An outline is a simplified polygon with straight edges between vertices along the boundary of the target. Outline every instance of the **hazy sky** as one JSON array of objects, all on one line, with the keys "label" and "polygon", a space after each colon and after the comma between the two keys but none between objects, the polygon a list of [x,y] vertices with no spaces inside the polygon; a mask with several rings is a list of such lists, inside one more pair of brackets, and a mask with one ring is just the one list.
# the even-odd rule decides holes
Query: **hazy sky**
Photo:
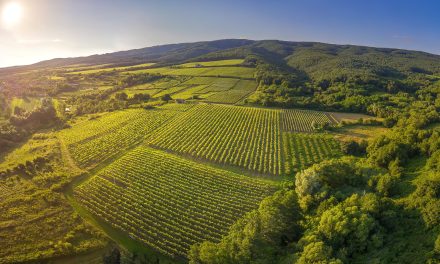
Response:
[{"label": "hazy sky", "polygon": [[[204,0],[150,0],[139,1],[131,0],[0,0],[0,66],[6,66],[31,63],[50,58],[76,56],[137,48],[161,44],[230,38],[269,39],[277,39],[299,41],[316,41],[343,44],[352,44],[420,50],[440,54],[440,1],[416,0],[285,0],[262,1],[254,0]],[[21,19],[17,14],[16,9],[10,8],[5,17],[4,7],[11,6],[11,2],[17,3],[20,7]]]}]

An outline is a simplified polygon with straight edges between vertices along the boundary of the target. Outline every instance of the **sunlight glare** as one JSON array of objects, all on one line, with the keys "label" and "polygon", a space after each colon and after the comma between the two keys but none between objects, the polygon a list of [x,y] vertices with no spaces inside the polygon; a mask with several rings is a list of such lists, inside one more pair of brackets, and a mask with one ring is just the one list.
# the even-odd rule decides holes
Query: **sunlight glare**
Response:
[{"label": "sunlight glare", "polygon": [[21,5],[15,2],[12,2],[7,4],[3,7],[2,14],[2,19],[3,25],[7,28],[9,28],[16,25],[20,22],[22,15],[22,9]]}]

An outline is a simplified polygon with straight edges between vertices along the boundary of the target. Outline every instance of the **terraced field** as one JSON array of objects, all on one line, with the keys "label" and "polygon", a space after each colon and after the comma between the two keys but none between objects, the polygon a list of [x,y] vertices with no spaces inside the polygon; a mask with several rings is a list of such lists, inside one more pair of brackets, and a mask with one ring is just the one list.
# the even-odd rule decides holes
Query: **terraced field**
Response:
[{"label": "terraced field", "polygon": [[323,160],[335,157],[342,156],[342,152],[339,143],[331,135],[317,134],[312,134],[292,133],[284,132],[283,135],[284,167],[284,174],[287,175],[294,176],[295,173]]},{"label": "terraced field", "polygon": [[279,118],[280,112],[276,110],[271,110],[255,108],[217,105],[197,105],[184,113],[178,116],[152,133],[148,143],[155,147],[219,163],[239,166],[258,173],[276,175],[281,174],[281,151]]},{"label": "terraced field", "polygon": [[246,212],[256,208],[261,200],[275,190],[273,185],[256,179],[243,176],[197,163],[144,146],[140,146],[130,152],[75,189],[74,195],[84,207],[95,215],[109,223],[114,227],[129,234],[133,238],[142,242],[159,252],[165,255],[176,258],[186,258],[187,252],[191,245],[207,240],[218,242],[232,224]]},{"label": "terraced field", "polygon": [[66,145],[70,152],[73,158],[81,168],[86,168],[91,167],[104,160],[141,141],[153,130],[177,113],[176,111],[162,110],[164,109],[150,110],[136,109],[117,112],[113,113],[109,113],[94,120],[89,120],[75,125],[70,129],[66,129],[60,132],[59,136]]}]

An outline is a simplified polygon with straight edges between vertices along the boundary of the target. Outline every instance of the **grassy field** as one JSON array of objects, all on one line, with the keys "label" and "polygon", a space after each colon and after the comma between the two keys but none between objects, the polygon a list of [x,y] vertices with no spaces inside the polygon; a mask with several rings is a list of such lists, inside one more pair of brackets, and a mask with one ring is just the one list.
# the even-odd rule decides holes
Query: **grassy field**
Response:
[{"label": "grassy field", "polygon": [[54,134],[48,133],[35,135],[20,147],[7,154],[0,166],[0,172],[7,172],[0,177],[0,207],[2,212],[0,216],[0,263],[15,263],[30,262],[35,263],[47,258],[52,258],[69,254],[81,254],[87,251],[102,248],[106,242],[99,231],[83,221],[76,213],[59,190],[74,177],[78,175],[63,161],[59,142]]},{"label": "grassy field", "polygon": [[245,61],[242,59],[232,59],[228,60],[220,60],[216,61],[196,62],[186,63],[178,65],[176,66],[178,67],[191,67],[202,66],[206,67],[221,66],[234,66],[242,64]]},{"label": "grassy field", "polygon": [[27,97],[29,98],[13,98],[11,102],[11,112],[13,112],[16,106],[28,112],[31,111],[37,107],[41,105],[41,100],[38,98],[31,98]]},{"label": "grassy field", "polygon": [[351,113],[331,112],[329,113],[337,122],[341,122],[343,121],[348,122],[352,122],[357,121],[360,119],[368,120],[369,119],[375,119],[374,117],[367,115],[363,114]]},{"label": "grassy field", "polygon": [[114,67],[106,67],[106,65],[105,65],[101,68],[100,68],[96,66],[95,67],[91,66],[93,68],[88,67],[87,69],[81,68],[68,68],[67,71],[70,71],[66,74],[82,74],[84,75],[97,73],[101,72],[122,71],[132,70],[133,69],[147,67],[154,65],[154,63],[146,63],[142,64],[130,66]]},{"label": "grassy field", "polygon": [[351,125],[338,128],[332,132],[338,140],[345,141],[354,140],[358,142],[365,140],[369,140],[376,137],[387,133],[390,130],[381,126],[375,126],[367,125],[369,126],[361,125]]},{"label": "grassy field", "polygon": [[218,241],[227,231],[230,226],[246,212],[256,208],[260,201],[275,190],[274,186],[265,182],[203,165],[156,150],[141,146],[128,153],[124,156],[75,189],[75,196],[89,211],[103,219],[114,227],[127,233],[132,237],[144,243],[164,255],[176,258],[185,258],[191,245],[204,241]]}]

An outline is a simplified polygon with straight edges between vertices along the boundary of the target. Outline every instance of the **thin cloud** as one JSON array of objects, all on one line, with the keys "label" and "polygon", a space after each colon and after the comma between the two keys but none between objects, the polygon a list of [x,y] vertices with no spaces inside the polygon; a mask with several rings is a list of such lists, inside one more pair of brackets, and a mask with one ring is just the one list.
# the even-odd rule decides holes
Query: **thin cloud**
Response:
[{"label": "thin cloud", "polygon": [[62,42],[62,40],[57,38],[55,39],[25,39],[17,40],[17,43],[20,44],[40,44],[53,43],[57,43]]}]

